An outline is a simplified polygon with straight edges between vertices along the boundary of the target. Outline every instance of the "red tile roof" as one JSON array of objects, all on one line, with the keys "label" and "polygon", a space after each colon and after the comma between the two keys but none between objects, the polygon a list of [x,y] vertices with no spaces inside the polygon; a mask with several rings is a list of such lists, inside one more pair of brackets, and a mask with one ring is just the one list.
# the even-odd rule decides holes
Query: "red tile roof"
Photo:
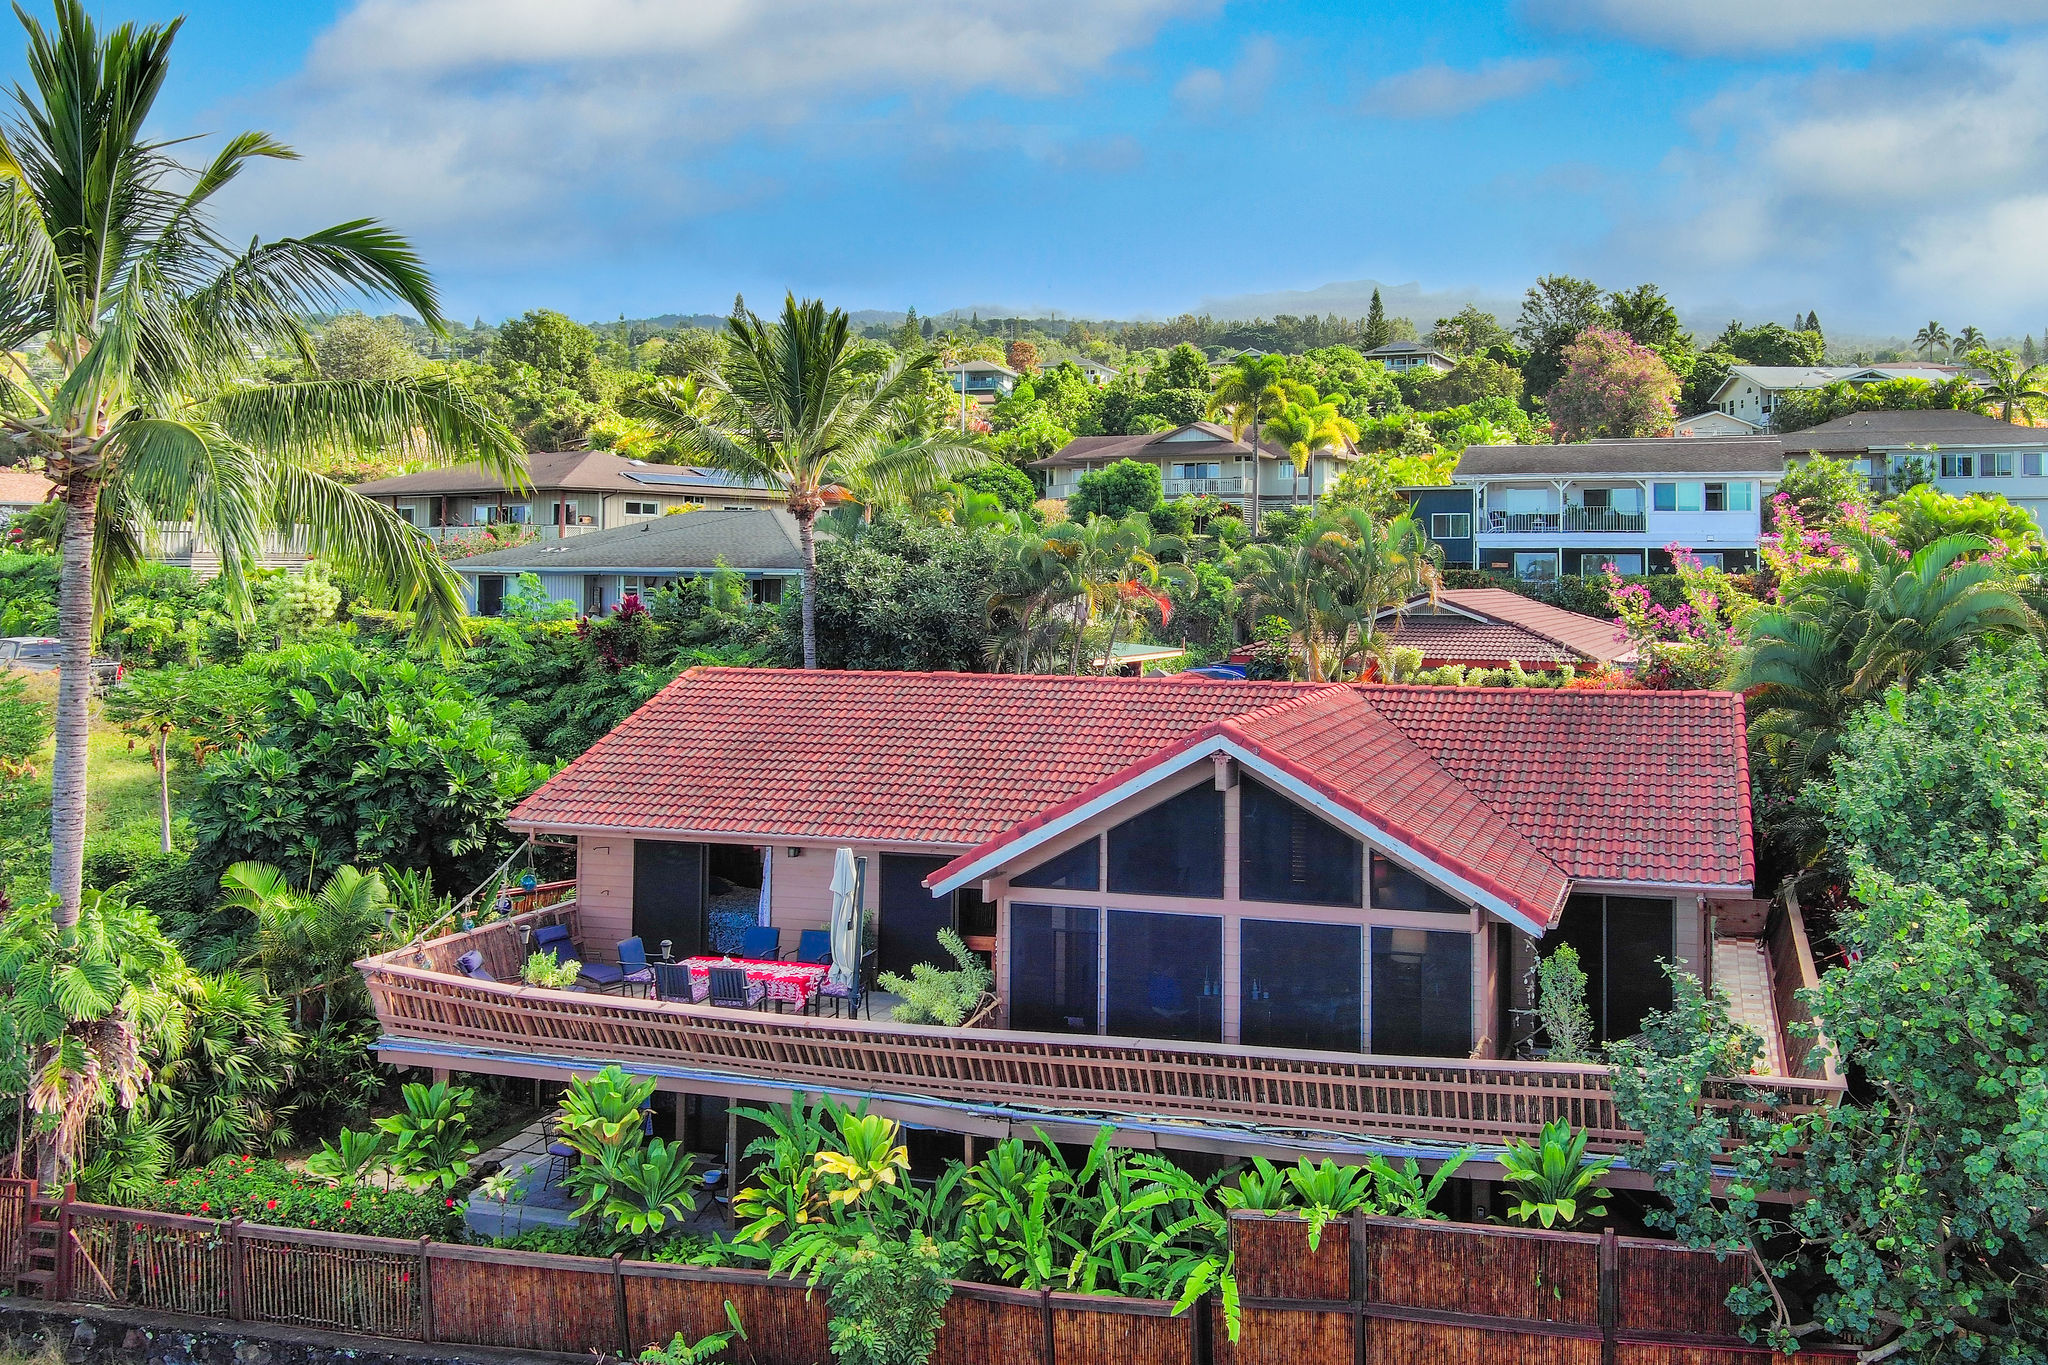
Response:
[{"label": "red tile roof", "polygon": [[1515,625],[1447,613],[1434,615],[1414,611],[1403,615],[1389,637],[1394,647],[1420,649],[1425,669],[1451,663],[1503,668],[1511,659],[1525,666],[1548,668],[1561,664],[1580,664],[1586,662],[1585,656],[1537,633]]},{"label": "red tile roof", "polygon": [[1547,920],[1575,877],[1746,886],[1753,880],[1742,703],[1734,694],[1471,689],[1035,676],[715,669],[690,669],[519,806],[511,818],[518,828],[593,829],[936,845],[965,850],[1008,840],[1199,743],[1222,735],[1473,882]]},{"label": "red tile roof", "polygon": [[[1614,622],[1543,603],[1505,588],[1447,589],[1439,594],[1444,603],[1493,620],[1514,625],[1571,650],[1586,659],[1617,663],[1633,657],[1633,651]],[[1423,618],[1409,617],[1410,623]]]}]

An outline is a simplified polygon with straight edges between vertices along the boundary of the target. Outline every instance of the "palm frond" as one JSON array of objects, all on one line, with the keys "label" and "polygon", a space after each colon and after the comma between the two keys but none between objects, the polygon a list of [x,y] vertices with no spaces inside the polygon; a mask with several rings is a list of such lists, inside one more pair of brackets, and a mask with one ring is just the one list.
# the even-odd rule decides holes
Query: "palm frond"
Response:
[{"label": "palm frond", "polygon": [[376,454],[396,450],[437,463],[473,463],[518,494],[531,489],[523,447],[507,428],[457,385],[443,380],[321,380],[229,387],[203,404],[204,411],[221,429],[273,462],[300,464],[335,454]]},{"label": "palm frond", "polygon": [[276,522],[297,529],[311,554],[378,585],[393,608],[416,613],[418,635],[429,642],[458,643],[467,638],[464,597],[459,577],[442,561],[431,542],[392,510],[333,480],[295,465],[285,464],[273,468]]}]

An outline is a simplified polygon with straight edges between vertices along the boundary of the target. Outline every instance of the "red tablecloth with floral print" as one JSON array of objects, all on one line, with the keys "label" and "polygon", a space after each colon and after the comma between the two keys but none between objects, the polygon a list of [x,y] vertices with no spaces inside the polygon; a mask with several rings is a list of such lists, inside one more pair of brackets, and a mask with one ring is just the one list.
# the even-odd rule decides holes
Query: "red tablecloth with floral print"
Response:
[{"label": "red tablecloth with floral print", "polygon": [[706,956],[684,959],[691,976],[692,999],[700,1002],[707,998],[709,990],[709,971],[712,966],[733,966],[743,968],[750,983],[761,985],[766,999],[794,1005],[799,1011],[807,1008],[811,999],[825,980],[829,970],[829,966],[778,960],[764,960]]}]

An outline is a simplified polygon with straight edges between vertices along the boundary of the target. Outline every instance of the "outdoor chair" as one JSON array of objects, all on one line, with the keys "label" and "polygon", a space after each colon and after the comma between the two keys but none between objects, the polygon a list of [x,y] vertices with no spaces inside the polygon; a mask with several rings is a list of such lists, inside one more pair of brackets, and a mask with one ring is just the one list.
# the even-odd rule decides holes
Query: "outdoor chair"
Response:
[{"label": "outdoor chair", "polygon": [[829,930],[808,929],[801,931],[799,946],[796,951],[794,960],[800,963],[816,965],[828,965],[831,960],[831,934]]},{"label": "outdoor chair", "polygon": [[735,967],[711,966],[709,970],[709,1004],[716,1006],[739,1008],[755,1008],[762,1002],[765,992],[762,986],[749,982],[743,968]]},{"label": "outdoor chair", "polygon": [[656,999],[664,1002],[685,1003],[695,1003],[695,995],[692,976],[687,966],[681,963],[669,962],[657,962],[650,965]]},{"label": "outdoor chair", "polygon": [[455,964],[458,970],[469,979],[489,982],[497,979],[483,967],[481,951],[472,950],[459,956]]},{"label": "outdoor chair", "polygon": [[635,936],[619,942],[617,948],[619,963],[624,973],[625,985],[640,987],[643,995],[652,989],[653,981],[652,966],[647,957],[642,939]]},{"label": "outdoor chair", "polygon": [[575,959],[575,949],[568,927],[557,924],[542,927],[534,932],[531,942],[531,951],[546,954],[554,959],[558,964]]},{"label": "outdoor chair", "polygon": [[777,958],[779,945],[779,930],[769,926],[758,926],[744,930],[740,957],[751,960],[773,960]]},{"label": "outdoor chair", "polygon": [[547,1126],[546,1133],[549,1140],[547,1148],[548,1167],[543,1179],[542,1189],[546,1189],[548,1185],[567,1176],[579,1155],[576,1149],[562,1139],[559,1123],[552,1120]]},{"label": "outdoor chair", "polygon": [[870,950],[863,955],[851,983],[845,986],[836,985],[828,977],[813,998],[814,1008],[823,1000],[830,999],[833,1003],[836,1016],[851,1018],[859,1017],[869,1008],[868,987],[876,951]]},{"label": "outdoor chair", "polygon": [[648,986],[652,980],[641,939],[634,937],[617,944],[618,965],[602,963],[584,963],[578,977],[590,982],[600,990],[622,993],[630,986]]}]

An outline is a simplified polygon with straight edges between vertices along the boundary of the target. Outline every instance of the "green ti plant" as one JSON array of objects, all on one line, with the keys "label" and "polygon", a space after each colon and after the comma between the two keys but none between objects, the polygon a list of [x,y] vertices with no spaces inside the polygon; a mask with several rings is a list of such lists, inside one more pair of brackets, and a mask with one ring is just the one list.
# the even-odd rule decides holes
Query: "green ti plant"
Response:
[{"label": "green ti plant", "polygon": [[476,1155],[479,1147],[469,1138],[469,1109],[476,1099],[471,1089],[437,1081],[431,1086],[410,1082],[401,1089],[402,1110],[375,1123],[391,1139],[389,1161],[393,1170],[408,1188],[421,1191],[436,1185],[446,1192],[467,1175],[469,1158]]},{"label": "green ti plant", "polygon": [[1587,1133],[1573,1131],[1569,1123],[1559,1118],[1546,1123],[1536,1145],[1510,1139],[1500,1158],[1505,1180],[1519,1197],[1506,1214],[1511,1221],[1524,1225],[1540,1222],[1544,1228],[1570,1227],[1583,1220],[1603,1216],[1609,1191],[1600,1184],[1615,1162],[1611,1156],[1586,1160]]}]

